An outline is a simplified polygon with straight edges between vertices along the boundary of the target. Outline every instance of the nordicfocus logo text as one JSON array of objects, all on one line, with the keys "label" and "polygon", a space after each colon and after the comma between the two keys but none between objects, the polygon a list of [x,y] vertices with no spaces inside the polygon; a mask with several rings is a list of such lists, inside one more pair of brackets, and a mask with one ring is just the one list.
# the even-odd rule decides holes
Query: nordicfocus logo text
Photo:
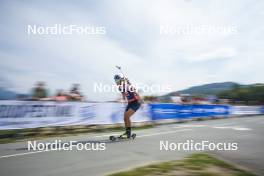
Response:
[{"label": "nordicfocus logo text", "polygon": [[106,144],[101,142],[86,142],[88,143],[79,142],[75,141],[63,142],[60,140],[56,140],[53,142],[47,142],[43,143],[43,142],[32,141],[28,141],[27,144],[27,148],[28,150],[39,151],[46,151],[63,150],[67,151],[74,150],[78,150],[97,151],[101,151],[106,150]]},{"label": "nordicfocus logo text", "polygon": [[188,140],[184,142],[177,143],[166,141],[160,141],[160,150],[171,151],[204,151],[208,150],[213,151],[213,150],[224,151],[234,151],[238,150],[238,143],[228,143],[224,142],[216,143],[208,141],[194,142],[194,140]]},{"label": "nordicfocus logo text", "polygon": [[106,27],[102,26],[91,26],[93,25],[87,26],[69,25],[57,24],[55,24],[51,26],[37,25],[27,25],[27,34],[30,35],[70,35],[74,34],[81,35],[105,35],[106,33]]},{"label": "nordicfocus logo text", "polygon": [[122,85],[110,84],[112,85],[108,84],[99,83],[95,82],[93,87],[93,91],[96,92],[102,93],[103,92],[124,92],[130,91],[131,92],[136,92],[140,91],[144,93],[149,93],[160,92],[158,93],[168,92],[172,91],[172,86],[170,85],[164,85],[152,84],[152,85],[137,83],[133,84],[133,86],[129,84],[125,83]]}]

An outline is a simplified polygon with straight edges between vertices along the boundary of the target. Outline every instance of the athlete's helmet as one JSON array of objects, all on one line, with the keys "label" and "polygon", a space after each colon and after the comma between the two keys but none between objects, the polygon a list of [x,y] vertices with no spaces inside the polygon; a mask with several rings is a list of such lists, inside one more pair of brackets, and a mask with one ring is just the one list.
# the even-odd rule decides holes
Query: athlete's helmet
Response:
[{"label": "athlete's helmet", "polygon": [[124,78],[120,75],[115,75],[114,78],[115,82],[117,83],[123,79]]}]

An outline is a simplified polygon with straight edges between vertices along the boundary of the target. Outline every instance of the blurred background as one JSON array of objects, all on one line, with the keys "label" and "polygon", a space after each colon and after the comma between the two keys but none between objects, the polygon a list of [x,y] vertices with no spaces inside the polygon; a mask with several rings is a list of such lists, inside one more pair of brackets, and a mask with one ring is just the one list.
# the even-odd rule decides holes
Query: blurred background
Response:
[{"label": "blurred background", "polygon": [[[210,140],[214,142],[237,142],[240,150],[229,152],[221,151],[207,152],[244,168],[257,175],[264,175],[263,164],[264,155],[263,150],[264,79],[263,75],[264,13],[264,1],[236,0],[231,1],[203,0],[130,0],[66,1],[0,0],[0,164],[0,175],[88,175],[103,175],[154,162],[182,159],[193,152],[163,152],[159,150],[159,142],[164,139],[181,141],[190,139],[199,140]],[[109,134],[116,135],[124,131],[123,117],[126,106],[119,91],[112,91],[111,87],[115,86],[114,75],[120,73],[116,66],[121,66],[124,73],[137,89],[144,103],[132,118],[134,130],[140,135],[133,143],[113,143],[108,140]],[[31,140],[50,141],[55,138],[61,138],[65,141],[73,140],[83,143],[106,142],[109,151],[94,153],[77,152],[37,154],[26,151],[24,142]],[[238,174],[238,168],[231,171],[223,169],[217,173],[209,168],[210,175]],[[212,158],[201,155],[204,164]],[[184,173],[174,171],[171,175],[184,175]],[[169,175],[168,172],[162,171],[155,174]],[[101,86],[105,87],[101,92],[97,88]],[[33,157],[23,158],[25,154]],[[131,175],[141,175],[137,172]]]},{"label": "blurred background", "polygon": [[[90,2],[77,1],[76,3],[59,1],[55,3],[51,1],[1,1],[1,31],[0,35],[1,41],[0,50],[1,48],[0,83],[1,91],[8,91],[27,96],[32,96],[32,89],[39,81],[44,82],[49,96],[55,96],[60,89],[66,92],[71,89],[73,82],[81,85],[83,96],[92,101],[109,101],[117,99],[120,93],[104,92],[94,92],[94,83],[113,84],[113,76],[116,72],[115,65],[121,65],[132,83],[138,83],[150,85],[170,85],[172,91],[177,91],[199,85],[222,82],[233,82],[240,85],[247,85],[259,83],[263,83],[263,53],[262,49],[263,39],[263,8],[264,4],[260,1],[220,1],[205,0],[198,2],[190,0],[169,1],[128,1],[111,2],[107,1]],[[66,26],[89,27],[88,33],[80,33],[74,32],[70,34],[56,33],[42,30],[50,27],[59,26]],[[164,92],[146,92],[145,95],[161,96],[171,91]],[[34,26],[43,29],[37,33],[29,32]],[[5,97],[1,95],[1,100],[9,97]]]}]

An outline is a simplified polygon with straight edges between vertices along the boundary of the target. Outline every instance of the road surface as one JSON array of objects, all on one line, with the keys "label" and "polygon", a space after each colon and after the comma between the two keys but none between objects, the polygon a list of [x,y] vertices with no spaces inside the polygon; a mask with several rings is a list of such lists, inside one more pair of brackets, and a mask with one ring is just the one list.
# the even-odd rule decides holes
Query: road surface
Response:
[{"label": "road surface", "polygon": [[84,150],[80,151],[75,150],[71,151],[44,151],[39,152],[27,150],[27,141],[7,144],[0,144],[0,175],[3,176],[71,176],[75,175],[84,176],[90,175],[94,176],[99,175],[103,175],[155,162],[180,159],[196,151],[185,151],[181,150],[171,151],[160,150],[160,141],[167,141],[170,143],[180,143],[188,140],[192,140],[196,142],[200,142],[204,140],[216,143],[238,143],[238,150],[234,151],[209,151],[222,158],[246,168],[260,175],[264,175],[264,116],[252,116],[248,117],[221,119],[204,121],[194,121],[186,123],[181,123],[158,126],[150,129],[141,130],[137,131],[137,137],[135,141],[111,142],[107,139],[110,134],[105,133],[80,135],[77,136],[50,138],[38,141],[39,142],[53,142],[59,139],[64,142],[75,141],[82,143],[94,143],[99,142],[106,143],[106,150],[102,151],[88,151]]}]

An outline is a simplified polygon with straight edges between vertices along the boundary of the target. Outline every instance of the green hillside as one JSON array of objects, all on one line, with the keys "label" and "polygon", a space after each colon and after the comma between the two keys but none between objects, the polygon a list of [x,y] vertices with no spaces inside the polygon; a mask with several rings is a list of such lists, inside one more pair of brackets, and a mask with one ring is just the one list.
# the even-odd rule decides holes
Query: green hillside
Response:
[{"label": "green hillside", "polygon": [[184,94],[201,95],[216,95],[220,93],[221,92],[225,91],[230,90],[235,87],[240,85],[234,82],[224,82],[220,83],[217,83],[207,84],[199,86],[195,86],[184,90],[178,91],[173,92],[168,95],[173,95],[177,93]]}]

